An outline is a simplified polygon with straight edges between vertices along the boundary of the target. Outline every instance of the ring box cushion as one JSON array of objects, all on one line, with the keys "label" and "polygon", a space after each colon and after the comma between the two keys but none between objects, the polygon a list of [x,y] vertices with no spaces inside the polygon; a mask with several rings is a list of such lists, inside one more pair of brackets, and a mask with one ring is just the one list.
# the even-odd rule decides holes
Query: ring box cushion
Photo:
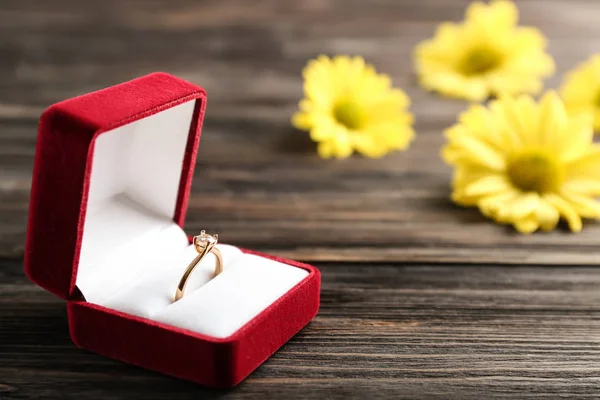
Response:
[{"label": "ring box cushion", "polygon": [[173,302],[176,285],[189,263],[197,254],[183,227],[206,101],[205,93],[201,88],[167,74],[157,73],[110,88],[56,104],[42,115],[36,153],[25,261],[26,272],[33,281],[67,300],[71,337],[80,346],[123,361],[210,386],[231,386],[237,384],[313,318],[319,307],[320,275],[314,267],[221,244],[217,245],[223,254],[224,271],[212,280],[215,258],[209,253],[192,274],[183,299]]}]

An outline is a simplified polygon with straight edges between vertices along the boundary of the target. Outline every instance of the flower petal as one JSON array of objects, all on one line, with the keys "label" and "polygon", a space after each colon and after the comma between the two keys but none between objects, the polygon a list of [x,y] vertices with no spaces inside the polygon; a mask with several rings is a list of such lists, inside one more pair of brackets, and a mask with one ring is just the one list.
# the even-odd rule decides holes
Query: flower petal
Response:
[{"label": "flower petal", "polygon": [[533,131],[532,134],[538,131],[538,136],[536,141],[539,146],[544,146],[548,143],[554,142],[561,137],[563,133],[567,134],[571,133],[566,133],[567,115],[563,104],[557,93],[553,91],[548,91],[541,97],[539,108],[539,121],[540,125],[537,131]]},{"label": "flower petal", "polygon": [[557,209],[560,214],[564,217],[568,224],[571,231],[574,232],[580,232],[582,228],[582,223],[581,218],[571,204],[558,195],[552,193],[544,195],[544,199]]},{"label": "flower petal", "polygon": [[584,156],[589,148],[593,141],[593,121],[591,115],[584,114],[570,118],[569,123],[563,131],[563,135],[556,135],[554,148],[559,152],[561,160],[565,163],[570,163]]},{"label": "flower petal", "polygon": [[501,215],[503,215],[507,204],[508,204],[514,199],[519,196],[519,192],[513,189],[507,192],[489,196],[486,197],[477,202],[477,206],[483,214],[499,222],[507,222],[501,219]]},{"label": "flower petal", "polygon": [[592,145],[587,148],[585,153],[578,158],[567,164],[567,175],[573,179],[587,179],[600,181],[600,145]]},{"label": "flower petal", "polygon": [[560,93],[570,114],[575,115],[587,114],[593,118],[595,122],[595,129],[600,131],[600,107],[597,106],[597,97],[600,90],[600,53],[597,53],[584,62],[580,64],[566,74],[560,89]]},{"label": "flower petal", "polygon": [[[452,144],[448,146],[442,151],[442,156],[448,163],[452,164],[458,159],[481,165],[493,170],[502,171],[505,167],[505,160],[503,156],[487,144],[470,135],[464,135],[460,136],[456,135],[449,138]],[[452,135],[451,130],[446,133]]]},{"label": "flower petal", "polygon": [[537,208],[535,214],[538,220],[540,227],[543,231],[550,231],[554,229],[558,223],[560,218],[560,214],[556,208],[551,205],[548,201],[543,198],[541,198]]},{"label": "flower petal", "polygon": [[535,212],[540,202],[540,198],[537,192],[529,192],[523,194],[519,196],[511,202],[511,214],[513,219],[522,219]]},{"label": "flower petal", "polygon": [[600,219],[600,202],[585,196],[571,192],[562,191],[561,194],[563,198],[571,203],[571,204],[581,216],[587,218]]},{"label": "flower petal", "polygon": [[505,176],[501,175],[487,175],[467,185],[464,189],[465,195],[470,196],[477,196],[494,194],[507,191],[511,189],[512,185],[507,180]]},{"label": "flower petal", "polygon": [[312,119],[310,114],[303,112],[296,112],[292,117],[292,123],[295,128],[302,130],[308,130],[311,128],[312,124]]},{"label": "flower petal", "polygon": [[505,139],[504,139],[508,146],[507,150],[512,150],[522,148],[528,139],[523,137],[522,132],[525,131],[525,125],[519,109],[512,98],[508,96],[503,96],[501,99],[490,102],[489,107],[496,117],[496,122],[503,127],[499,130]]},{"label": "flower petal", "polygon": [[352,148],[349,143],[345,140],[331,140],[327,141],[323,141],[318,144],[318,152],[321,157],[325,159],[332,158],[340,158],[338,159],[348,158],[352,153]]},{"label": "flower petal", "polygon": [[538,229],[540,225],[538,220],[535,214],[531,214],[523,218],[516,220],[513,225],[517,231],[524,234],[528,234],[532,233]]},{"label": "flower petal", "polygon": [[600,196],[600,179],[575,179],[564,183],[563,188],[566,191],[570,192],[574,192],[581,195],[588,196]]}]

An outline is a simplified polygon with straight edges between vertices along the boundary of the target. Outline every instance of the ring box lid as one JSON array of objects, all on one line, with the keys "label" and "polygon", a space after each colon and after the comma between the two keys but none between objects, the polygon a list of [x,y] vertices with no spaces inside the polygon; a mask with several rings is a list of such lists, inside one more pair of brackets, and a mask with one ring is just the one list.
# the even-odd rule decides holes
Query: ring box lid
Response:
[{"label": "ring box lid", "polygon": [[[89,210],[98,201],[115,194],[121,185],[127,185],[130,196],[143,198],[155,214],[165,216],[183,228],[206,103],[206,94],[202,88],[165,73],[154,73],[137,79],[55,104],[46,110],[41,117],[35,155],[25,255],[25,271],[32,281],[64,299],[83,298],[76,285],[82,250],[83,235]],[[112,163],[111,151],[127,151],[114,146],[121,141],[98,140],[104,137],[122,135],[127,131],[132,138],[126,149],[134,150],[118,158],[127,161],[125,166]],[[177,155],[171,160],[148,157],[163,151]],[[113,173],[96,173],[93,186],[91,182],[93,166]],[[109,225],[104,235],[110,244],[111,233]],[[95,154],[95,148],[103,146],[102,155]],[[123,176],[123,182],[116,182],[115,177]]]}]

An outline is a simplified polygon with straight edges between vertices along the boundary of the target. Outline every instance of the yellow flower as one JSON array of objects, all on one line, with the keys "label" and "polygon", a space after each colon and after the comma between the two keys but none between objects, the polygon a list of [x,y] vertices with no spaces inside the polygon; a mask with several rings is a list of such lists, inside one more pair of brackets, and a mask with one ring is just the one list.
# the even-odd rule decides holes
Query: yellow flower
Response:
[{"label": "yellow flower", "polygon": [[560,92],[568,112],[574,114],[588,113],[594,117],[596,131],[600,133],[600,54],[596,54],[587,61],[581,64],[567,75]]},{"label": "yellow flower", "polygon": [[393,150],[407,149],[414,135],[411,125],[413,120],[412,115],[406,110],[410,100],[402,90],[392,88],[390,78],[383,74],[377,74],[373,66],[366,64],[362,57],[337,56],[332,59],[320,55],[316,60],[311,60],[303,71],[305,97],[299,104],[299,111],[292,117],[292,123],[296,128],[309,131],[313,141],[318,142],[318,154],[324,158],[347,158],[355,151],[372,158],[380,157]]},{"label": "yellow flower", "polygon": [[481,105],[474,105],[459,117],[458,123],[446,131],[448,142],[442,153],[444,160],[455,167],[452,200],[461,205],[478,207],[482,213],[499,223],[512,224],[521,233],[529,233],[539,229],[549,231],[555,228],[560,218],[564,218],[572,231],[581,231],[583,218],[600,219],[600,203],[594,198],[600,194],[600,145],[593,143],[592,121],[588,115],[569,117],[559,96],[551,90],[537,104],[531,97],[523,95],[518,97],[506,96],[491,102],[488,108]]},{"label": "yellow flower", "polygon": [[487,5],[480,2],[473,2],[467,9],[465,19],[462,24],[444,23],[439,26],[434,38],[420,43],[415,50],[415,67],[421,84],[425,89],[439,92],[444,95],[475,101],[482,101],[493,95],[506,94],[537,93],[543,88],[542,79],[554,73],[554,63],[551,57],[545,52],[546,40],[539,30],[529,27],[517,27],[518,11],[513,2],[505,0],[495,0]]}]

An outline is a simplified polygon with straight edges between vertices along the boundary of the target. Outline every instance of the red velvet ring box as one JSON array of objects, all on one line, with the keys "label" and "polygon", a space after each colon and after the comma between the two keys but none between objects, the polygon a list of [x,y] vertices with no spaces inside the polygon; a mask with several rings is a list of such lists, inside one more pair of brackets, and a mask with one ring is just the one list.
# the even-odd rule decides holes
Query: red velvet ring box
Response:
[{"label": "red velvet ring box", "polygon": [[[209,386],[228,387],[240,382],[311,320],[319,309],[320,275],[317,269],[308,265],[219,244],[224,260],[224,271],[212,280],[215,259],[210,253],[191,276],[184,298],[174,303],[173,298],[179,279],[196,253],[182,227],[185,217],[206,103],[206,94],[200,87],[164,73],[155,73],[129,82],[58,103],[47,109],[41,117],[35,159],[24,268],[32,281],[66,300],[71,338],[78,346],[118,360]],[[224,239],[228,232],[219,232]]]}]

